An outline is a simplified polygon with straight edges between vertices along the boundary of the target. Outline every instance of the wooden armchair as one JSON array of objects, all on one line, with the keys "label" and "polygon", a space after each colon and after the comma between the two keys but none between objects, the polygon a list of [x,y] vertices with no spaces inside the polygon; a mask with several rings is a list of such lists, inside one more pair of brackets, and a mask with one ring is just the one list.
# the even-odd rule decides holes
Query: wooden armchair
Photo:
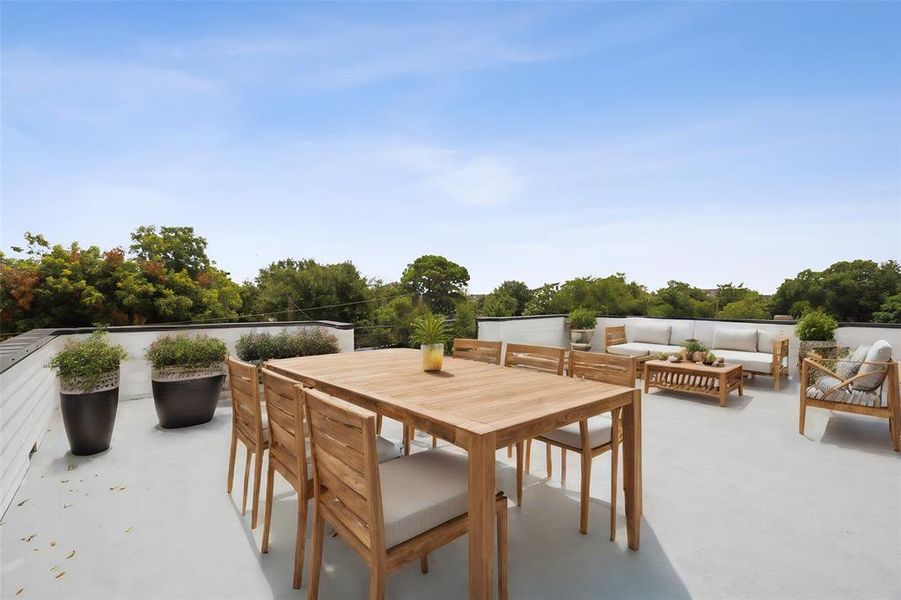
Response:
[{"label": "wooden armchair", "polygon": [[232,402],[232,426],[228,472],[227,491],[230,495],[232,490],[238,441],[244,444],[246,452],[242,508],[241,515],[246,514],[251,458],[255,455],[252,515],[251,529],[255,529],[258,521],[260,487],[262,474],[263,454],[269,449],[269,434],[268,423],[262,410],[258,381],[258,371],[255,365],[227,357],[227,364]]},{"label": "wooden armchair", "polygon": [[[805,430],[806,408],[811,406],[837,411],[889,419],[892,448],[896,452],[901,452],[901,391],[899,391],[899,372],[898,363],[893,360],[883,362],[804,358],[801,369],[799,433],[803,435]],[[882,373],[882,379],[873,390],[856,389],[854,384],[868,377],[872,378],[878,373]],[[852,371],[850,377],[841,372],[843,363],[856,362],[861,371],[865,365],[870,365],[869,369],[865,372]]]}]

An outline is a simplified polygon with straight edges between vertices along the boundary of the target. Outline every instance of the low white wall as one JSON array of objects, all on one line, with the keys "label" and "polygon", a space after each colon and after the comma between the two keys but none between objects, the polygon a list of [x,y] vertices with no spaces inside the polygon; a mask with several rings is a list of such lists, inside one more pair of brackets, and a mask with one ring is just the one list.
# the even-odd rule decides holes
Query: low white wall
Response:
[{"label": "low white wall", "polygon": [[[54,372],[47,366],[51,356],[70,338],[84,338],[87,334],[57,335],[34,352],[23,357],[0,374],[0,516],[5,512],[26,473],[31,452],[40,442],[50,418],[58,404],[58,381]],[[111,341],[122,345],[128,353],[128,359],[121,365],[120,401],[151,396],[150,365],[143,358],[145,349],[162,333],[202,333],[224,340],[232,354],[238,337],[248,332],[257,331],[276,333],[282,329],[295,330],[320,327],[335,335],[341,352],[352,352],[354,348],[354,330],[336,328],[318,324],[287,324],[283,327],[250,324],[243,326],[181,329],[173,328],[162,331],[144,331],[139,328],[132,329],[110,330]]]},{"label": "low white wall", "polygon": [[[544,317],[539,316],[493,319],[479,319],[478,324],[478,339],[569,347],[569,341],[566,320],[564,316]],[[678,320],[692,324],[694,337],[704,343],[711,345],[715,328],[755,329],[770,331],[789,337],[789,359],[790,373],[796,376],[799,341],[795,335],[793,323],[766,322],[762,323],[710,320]],[[870,344],[883,338],[893,346],[896,361],[901,357],[901,328],[845,325],[837,329],[836,338],[839,345],[853,348],[863,344]],[[644,321],[665,321],[667,320],[642,317],[599,317],[590,351],[604,352],[604,327],[617,326]]]}]

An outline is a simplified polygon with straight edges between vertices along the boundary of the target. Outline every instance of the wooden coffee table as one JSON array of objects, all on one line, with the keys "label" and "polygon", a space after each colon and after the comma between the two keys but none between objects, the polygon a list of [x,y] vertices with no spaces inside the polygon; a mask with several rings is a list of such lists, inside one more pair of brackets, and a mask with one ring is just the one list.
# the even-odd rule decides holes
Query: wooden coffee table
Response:
[{"label": "wooden coffee table", "polygon": [[675,363],[663,360],[649,360],[644,363],[644,393],[648,393],[650,388],[667,389],[718,398],[722,407],[726,407],[726,397],[733,390],[737,389],[739,396],[743,396],[743,370],[740,364],[726,364],[722,366],[712,366],[686,361]]}]

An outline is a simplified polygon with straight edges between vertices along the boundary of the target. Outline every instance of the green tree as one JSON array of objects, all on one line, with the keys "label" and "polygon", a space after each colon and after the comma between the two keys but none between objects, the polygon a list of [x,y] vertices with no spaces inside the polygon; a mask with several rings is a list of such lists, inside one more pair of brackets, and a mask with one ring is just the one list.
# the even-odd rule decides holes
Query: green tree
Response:
[{"label": "green tree", "polygon": [[192,278],[209,269],[213,264],[206,254],[207,242],[205,238],[195,235],[193,227],[177,227],[163,226],[158,229],[154,225],[138,227],[131,235],[132,243],[129,250],[140,261],[161,263],[166,270],[174,272],[186,271]]},{"label": "green tree", "polygon": [[521,316],[528,302],[533,298],[534,294],[524,282],[512,280],[507,280],[498,286],[486,296],[482,304],[481,313],[486,316]]},{"label": "green tree", "polygon": [[667,286],[654,292],[648,312],[649,316],[664,317],[676,317],[709,318],[714,316],[715,303],[713,298],[705,291],[683,282],[675,281],[668,281]]},{"label": "green tree", "polygon": [[901,323],[901,292],[888,297],[882,304],[879,311],[873,312],[873,321],[880,323]]},{"label": "green tree", "polygon": [[771,318],[771,301],[764,296],[756,292],[750,292],[739,299],[728,303],[720,310],[716,314],[716,318],[728,320],[743,319],[758,319],[763,320]]},{"label": "green tree", "polygon": [[464,297],[469,280],[469,274],[466,268],[449,260],[443,256],[425,255],[418,258],[408,265],[401,277],[401,282],[407,290],[413,293],[433,311],[446,315],[453,314],[455,303]]},{"label": "green tree", "polygon": [[558,297],[560,286],[559,284],[546,284],[534,291],[533,296],[527,303],[524,309],[524,315],[560,314],[564,312],[568,312],[562,305]]}]

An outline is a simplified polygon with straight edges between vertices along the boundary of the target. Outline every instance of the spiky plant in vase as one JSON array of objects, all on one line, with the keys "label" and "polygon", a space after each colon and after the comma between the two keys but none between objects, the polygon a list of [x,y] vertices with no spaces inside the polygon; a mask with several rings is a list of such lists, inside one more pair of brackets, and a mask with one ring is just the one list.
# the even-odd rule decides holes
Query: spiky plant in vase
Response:
[{"label": "spiky plant in vase", "polygon": [[442,315],[428,314],[414,320],[411,341],[420,346],[422,353],[422,367],[424,371],[440,371],[443,364],[444,344],[447,338],[446,320]]}]

